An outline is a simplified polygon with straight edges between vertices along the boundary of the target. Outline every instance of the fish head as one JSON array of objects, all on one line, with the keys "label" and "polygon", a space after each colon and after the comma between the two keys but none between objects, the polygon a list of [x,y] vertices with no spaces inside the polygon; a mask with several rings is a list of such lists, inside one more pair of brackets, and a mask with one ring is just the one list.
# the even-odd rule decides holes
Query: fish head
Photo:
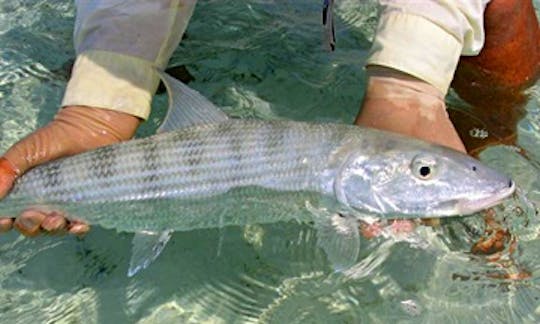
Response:
[{"label": "fish head", "polygon": [[350,154],[338,173],[334,186],[335,194],[340,202],[355,210],[404,218],[415,218],[440,217],[472,214],[495,205],[513,193],[515,188],[514,182],[510,178],[487,166],[475,159],[462,153],[447,148],[421,143],[422,145],[412,145],[405,144],[369,155],[360,152]]}]

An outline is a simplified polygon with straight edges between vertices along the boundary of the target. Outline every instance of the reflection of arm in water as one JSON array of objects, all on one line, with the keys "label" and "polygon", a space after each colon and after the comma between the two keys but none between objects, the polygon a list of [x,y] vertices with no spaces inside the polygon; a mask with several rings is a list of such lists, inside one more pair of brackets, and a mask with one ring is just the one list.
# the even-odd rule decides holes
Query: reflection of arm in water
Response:
[{"label": "reflection of arm in water", "polygon": [[[181,5],[172,7],[169,1],[159,1],[126,4],[122,1],[107,1],[98,5],[78,1],[75,41],[77,56],[72,75],[67,87],[61,109],[53,122],[32,134],[8,150],[0,167],[0,197],[8,191],[15,177],[30,168],[49,160],[87,150],[131,137],[140,121],[148,116],[151,98],[157,86],[158,80],[154,68],[163,69],[180,40],[194,8],[195,1],[181,1]],[[383,5],[378,29],[368,63],[369,78],[363,112],[358,119],[359,124],[387,129],[462,149],[462,145],[445,112],[443,99],[460,54],[474,54],[481,48],[483,39],[482,22],[483,1],[454,1],[444,6],[434,1],[380,1]],[[86,231],[88,227],[67,224],[61,215],[45,215],[37,211],[31,211],[16,221],[15,225],[23,234],[36,235],[42,230],[55,231],[67,229],[77,233]],[[12,225],[12,219],[0,219],[0,229],[9,230]]]}]

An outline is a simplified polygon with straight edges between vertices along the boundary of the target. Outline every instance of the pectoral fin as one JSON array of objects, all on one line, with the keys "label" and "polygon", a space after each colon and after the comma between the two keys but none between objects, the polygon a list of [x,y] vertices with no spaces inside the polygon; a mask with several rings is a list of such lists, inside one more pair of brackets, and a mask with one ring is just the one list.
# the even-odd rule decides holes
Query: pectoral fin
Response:
[{"label": "pectoral fin", "polygon": [[330,212],[326,210],[318,210],[311,207],[310,210],[314,216],[315,225],[317,230],[317,243],[325,252],[329,261],[330,261],[335,271],[344,271],[356,264],[360,248],[360,240],[359,236],[358,223],[356,219],[348,216]]},{"label": "pectoral fin", "polygon": [[128,276],[131,277],[143,269],[144,269],[158,257],[171,237],[172,231],[167,229],[166,231],[160,232],[145,231],[136,233],[133,238],[132,243],[132,254],[128,271]]}]

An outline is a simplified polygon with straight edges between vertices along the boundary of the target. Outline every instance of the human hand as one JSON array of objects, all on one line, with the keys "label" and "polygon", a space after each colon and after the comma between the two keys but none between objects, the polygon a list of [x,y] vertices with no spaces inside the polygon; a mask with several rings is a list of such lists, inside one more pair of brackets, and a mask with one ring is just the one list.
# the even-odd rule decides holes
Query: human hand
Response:
[{"label": "human hand", "polygon": [[356,119],[355,124],[394,132],[442,145],[463,152],[467,152],[446,111],[443,94],[434,87],[423,81],[393,69],[371,65],[368,69],[368,83],[365,96],[361,110]]},{"label": "human hand", "polygon": [[[0,199],[6,196],[17,178],[33,167],[58,158],[72,155],[131,138],[135,132],[140,122],[137,117],[124,113],[100,108],[77,106],[69,106],[60,110],[50,123],[34,132],[11,147],[0,159]],[[78,235],[86,233],[89,229],[88,225],[80,222],[67,220],[61,213],[54,211],[43,211],[35,209],[28,209],[16,218],[17,215],[0,215],[0,232],[5,232],[14,227],[26,236],[35,236],[43,232],[50,233],[58,233],[67,232]]]}]

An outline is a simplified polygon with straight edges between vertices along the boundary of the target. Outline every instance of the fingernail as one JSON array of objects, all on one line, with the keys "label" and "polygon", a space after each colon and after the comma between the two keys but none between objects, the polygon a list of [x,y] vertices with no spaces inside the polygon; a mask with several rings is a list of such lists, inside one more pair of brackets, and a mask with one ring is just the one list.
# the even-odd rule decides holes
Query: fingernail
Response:
[{"label": "fingernail", "polygon": [[33,219],[32,218],[22,217],[20,218],[18,218],[16,222],[17,223],[23,228],[28,230],[32,229],[37,226],[37,225]]},{"label": "fingernail", "polygon": [[30,236],[34,236],[40,233],[40,225],[44,220],[46,216],[44,213],[36,210],[29,209],[23,212],[15,221],[14,225],[23,235]]},{"label": "fingernail", "polygon": [[21,220],[18,218],[13,224],[14,228],[15,228],[23,235],[29,237],[33,237],[37,236],[40,232],[40,227],[33,224],[33,222],[26,220]]},{"label": "fingernail", "polygon": [[89,225],[82,223],[74,223],[76,224],[72,224],[69,229],[69,232],[75,235],[82,236],[86,234],[90,229]]},{"label": "fingernail", "polygon": [[55,232],[61,230],[65,228],[67,223],[65,219],[61,214],[54,213],[52,214],[47,216],[42,223],[41,226],[45,231],[51,232]]}]

